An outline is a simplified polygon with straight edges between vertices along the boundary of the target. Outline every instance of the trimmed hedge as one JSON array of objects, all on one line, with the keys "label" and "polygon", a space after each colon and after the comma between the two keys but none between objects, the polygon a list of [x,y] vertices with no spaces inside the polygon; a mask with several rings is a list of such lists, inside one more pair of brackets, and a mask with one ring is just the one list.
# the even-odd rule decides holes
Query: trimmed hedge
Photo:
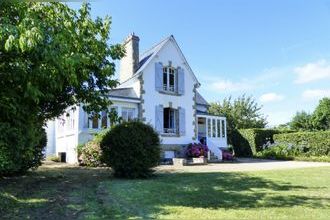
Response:
[{"label": "trimmed hedge", "polygon": [[278,143],[281,143],[291,145],[293,149],[294,148],[299,149],[300,155],[305,156],[330,156],[330,131],[319,131],[315,132],[299,132],[291,133],[275,134],[274,137],[274,141]]},{"label": "trimmed hedge", "polygon": [[274,129],[266,129],[255,128],[251,129],[241,129],[234,132],[233,133],[232,140],[235,153],[236,156],[246,156],[250,157],[251,156],[256,155],[257,152],[262,150],[262,146],[266,144],[268,142],[272,143],[274,142],[273,137],[273,135],[281,133],[282,131]]}]

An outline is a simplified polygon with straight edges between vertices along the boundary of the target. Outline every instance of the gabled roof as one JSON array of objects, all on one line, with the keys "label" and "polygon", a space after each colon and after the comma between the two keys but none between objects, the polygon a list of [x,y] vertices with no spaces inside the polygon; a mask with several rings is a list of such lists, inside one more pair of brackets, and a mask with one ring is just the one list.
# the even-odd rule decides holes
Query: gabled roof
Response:
[{"label": "gabled roof", "polygon": [[[151,48],[143,53],[139,56],[139,67],[135,74],[140,72],[147,64],[148,63],[150,62],[152,56],[158,53],[163,46],[168,42],[171,36],[164,39],[155,45],[151,47]],[[146,65],[144,65],[145,63]]]},{"label": "gabled roof", "polygon": [[164,46],[170,41],[172,41],[174,44],[185,63],[187,68],[199,86],[200,84],[188,63],[180,48],[175,39],[173,35],[170,35],[170,36],[164,39],[160,42],[152,47],[148,50],[141,54],[139,58],[139,66],[138,70],[134,73],[132,77],[123,82],[122,85],[131,80],[142,74],[142,72],[144,69],[151,61]]},{"label": "gabled roof", "polygon": [[196,104],[198,105],[202,105],[209,106],[209,103],[202,97],[200,93],[196,91]]},{"label": "gabled roof", "polygon": [[113,89],[109,91],[108,96],[111,97],[117,98],[134,99],[139,99],[139,98],[133,88],[115,88],[117,89]]}]

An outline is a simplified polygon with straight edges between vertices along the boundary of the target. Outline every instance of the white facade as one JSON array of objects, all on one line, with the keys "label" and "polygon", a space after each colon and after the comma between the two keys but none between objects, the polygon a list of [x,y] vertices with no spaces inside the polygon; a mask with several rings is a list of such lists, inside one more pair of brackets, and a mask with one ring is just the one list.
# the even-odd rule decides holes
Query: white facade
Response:
[{"label": "white facade", "polygon": [[[198,82],[193,77],[180,55],[178,50],[175,46],[175,42],[169,40],[158,53],[150,62],[150,63],[143,71],[142,75],[144,82],[143,88],[146,92],[142,95],[144,102],[141,107],[145,110],[143,117],[145,117],[147,123],[149,123],[155,127],[155,105],[161,105],[165,108],[171,105],[173,109],[184,108],[185,112],[185,125],[185,132],[183,135],[173,136],[162,134],[161,135],[162,144],[186,144],[192,142],[196,136],[195,137],[193,122],[195,122],[194,109],[193,110],[194,102],[194,87]],[[185,75],[184,82],[184,95],[170,95],[166,93],[162,93],[155,90],[155,63],[160,62],[165,66],[171,62],[171,65],[175,68],[181,67],[184,71]]]},{"label": "white facade", "polygon": [[[207,111],[208,103],[198,94],[197,89],[200,85],[175,40],[173,36],[170,36],[140,56],[139,65],[134,67],[136,70],[132,77],[127,79],[127,73],[123,78],[125,79],[118,88],[110,92],[109,99],[114,103],[108,108],[115,108],[119,116],[126,120],[136,118],[153,126],[160,136],[163,149],[165,152],[165,157],[173,157],[177,155],[176,151],[180,151],[184,145],[194,142],[198,142],[200,138],[205,138],[215,154],[220,158],[219,147],[227,147],[226,132],[220,134],[217,129],[225,130],[226,125],[225,118],[207,115]],[[76,163],[78,159],[76,149],[77,146],[86,142],[91,139],[96,132],[110,124],[109,118],[95,120],[91,120],[88,114],[83,111],[82,107],[76,107],[75,111],[68,109],[67,113],[57,119],[49,124],[53,124],[53,129],[48,128],[48,140],[54,139],[47,146],[47,154],[54,154],[59,155],[64,152],[66,156],[66,162],[71,163]],[[214,126],[216,135],[208,134],[208,126],[207,119],[212,117],[217,122],[224,121],[224,127],[216,124]],[[132,61],[129,57],[136,60],[136,56],[128,55],[121,63],[121,72],[126,69],[126,63],[132,70]],[[126,39],[125,45],[132,45],[126,41],[139,39],[135,36],[131,36]],[[134,48],[138,48],[138,40],[134,44]],[[134,49],[130,48],[129,51],[134,54]],[[203,117],[205,120],[205,124],[201,123]]]}]

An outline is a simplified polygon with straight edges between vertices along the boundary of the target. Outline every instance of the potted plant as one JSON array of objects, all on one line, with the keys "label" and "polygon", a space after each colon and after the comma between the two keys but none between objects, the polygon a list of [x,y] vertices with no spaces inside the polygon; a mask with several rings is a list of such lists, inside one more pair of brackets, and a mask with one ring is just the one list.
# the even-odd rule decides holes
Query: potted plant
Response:
[{"label": "potted plant", "polygon": [[188,145],[185,153],[188,159],[194,164],[206,164],[207,162],[207,155],[208,151],[209,151],[207,146],[203,144],[199,143],[192,143]]}]

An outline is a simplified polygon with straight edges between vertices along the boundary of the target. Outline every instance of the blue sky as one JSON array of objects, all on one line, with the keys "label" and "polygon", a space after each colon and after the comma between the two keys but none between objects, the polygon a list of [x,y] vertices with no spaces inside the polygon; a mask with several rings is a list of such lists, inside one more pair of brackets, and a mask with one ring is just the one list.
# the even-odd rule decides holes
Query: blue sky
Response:
[{"label": "blue sky", "polygon": [[[330,1],[277,0],[272,1],[242,0],[211,0],[195,1],[181,0],[151,1],[143,0],[137,1],[93,0],[91,4],[93,17],[109,15],[112,17],[111,43],[120,43],[129,33],[133,32],[140,37],[140,50],[144,51],[165,37],[173,34],[191,66],[202,85],[199,91],[209,101],[218,101],[230,95],[234,98],[242,94],[253,95],[258,102],[263,105],[263,113],[267,116],[270,125],[275,125],[289,121],[296,111],[304,110],[310,112],[315,108],[319,99],[325,96],[330,97]],[[71,7],[78,8],[81,3],[68,3]]]}]

